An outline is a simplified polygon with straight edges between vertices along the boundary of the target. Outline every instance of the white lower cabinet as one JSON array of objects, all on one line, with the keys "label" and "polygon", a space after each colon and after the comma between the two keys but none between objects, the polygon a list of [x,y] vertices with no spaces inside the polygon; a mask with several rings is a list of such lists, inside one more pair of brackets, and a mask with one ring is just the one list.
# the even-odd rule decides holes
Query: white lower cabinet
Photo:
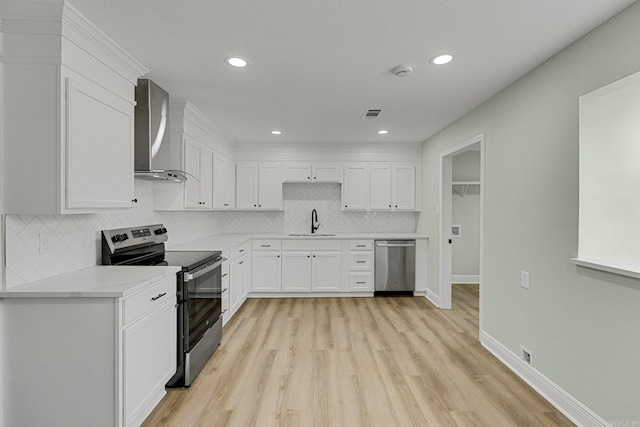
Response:
[{"label": "white lower cabinet", "polygon": [[174,273],[166,278],[145,287],[134,294],[123,298],[106,297],[6,298],[2,300],[4,339],[11,344],[11,351],[6,353],[4,359],[3,386],[12,393],[5,393],[3,413],[6,425],[38,426],[43,425],[112,427],[117,426],[139,426],[164,396],[166,383],[176,371],[176,301],[176,281]]},{"label": "white lower cabinet", "polygon": [[311,261],[311,252],[282,252],[282,277],[281,281],[282,285],[281,290],[284,292],[307,292],[311,291],[312,268]]},{"label": "white lower cabinet", "polygon": [[272,249],[256,250],[254,241],[253,251],[251,255],[251,288],[252,292],[281,292],[281,277],[282,267],[280,249]]},{"label": "white lower cabinet", "polygon": [[373,252],[373,240],[351,240],[349,243],[349,292],[365,292],[369,293],[374,291],[373,268],[374,259]]},{"label": "white lower cabinet", "polygon": [[341,287],[340,266],[341,259],[339,250],[334,252],[312,252],[312,266],[311,289],[314,292],[339,292]]},{"label": "white lower cabinet", "polygon": [[228,251],[223,251],[223,257],[227,259],[222,265],[221,286],[221,312],[222,316],[223,326],[228,322],[231,316],[230,307],[230,277],[229,273],[230,269],[228,258],[229,258]]}]

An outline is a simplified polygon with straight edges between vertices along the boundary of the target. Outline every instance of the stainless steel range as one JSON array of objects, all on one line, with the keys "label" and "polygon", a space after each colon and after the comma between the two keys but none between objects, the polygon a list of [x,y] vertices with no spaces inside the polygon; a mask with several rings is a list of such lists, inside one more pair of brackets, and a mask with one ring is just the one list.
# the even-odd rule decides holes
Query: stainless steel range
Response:
[{"label": "stainless steel range", "polygon": [[189,386],[218,346],[222,335],[221,298],[221,267],[224,260],[220,251],[165,251],[164,243],[168,238],[166,228],[160,224],[102,231],[102,265],[162,265],[179,266],[183,269],[177,273],[177,323],[178,327],[177,346],[177,372],[166,386],[171,387]]}]

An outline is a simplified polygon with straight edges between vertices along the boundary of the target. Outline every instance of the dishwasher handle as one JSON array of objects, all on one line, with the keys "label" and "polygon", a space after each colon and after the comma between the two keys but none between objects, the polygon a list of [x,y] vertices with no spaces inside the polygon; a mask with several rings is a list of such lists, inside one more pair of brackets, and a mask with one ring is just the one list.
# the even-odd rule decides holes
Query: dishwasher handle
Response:
[{"label": "dishwasher handle", "polygon": [[415,241],[376,241],[375,243],[376,247],[415,247]]}]

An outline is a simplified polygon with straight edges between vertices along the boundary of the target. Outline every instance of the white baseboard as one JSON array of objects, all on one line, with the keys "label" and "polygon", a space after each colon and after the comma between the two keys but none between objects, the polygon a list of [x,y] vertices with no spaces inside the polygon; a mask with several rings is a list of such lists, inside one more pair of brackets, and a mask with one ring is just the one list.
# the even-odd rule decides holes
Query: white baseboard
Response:
[{"label": "white baseboard", "polygon": [[480,279],[480,275],[452,275],[451,278],[453,284],[478,284]]},{"label": "white baseboard", "polygon": [[440,304],[439,295],[435,294],[432,290],[428,289],[426,291],[426,298],[433,303],[436,307],[440,308]]},{"label": "white baseboard", "polygon": [[575,398],[533,367],[522,361],[519,356],[508,349],[484,331],[482,331],[480,338],[481,344],[504,364],[567,417],[578,426],[591,427],[610,427],[609,423],[596,414]]}]

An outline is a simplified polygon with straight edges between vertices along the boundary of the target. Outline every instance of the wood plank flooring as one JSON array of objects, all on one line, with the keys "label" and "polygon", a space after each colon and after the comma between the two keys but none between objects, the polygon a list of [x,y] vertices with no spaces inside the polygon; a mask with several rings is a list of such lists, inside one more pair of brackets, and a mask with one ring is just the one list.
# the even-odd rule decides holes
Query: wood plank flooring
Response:
[{"label": "wood plank flooring", "polygon": [[425,299],[416,297],[354,298],[249,299],[224,329],[222,344],[189,389],[171,390],[145,422],[144,426],[368,426],[569,426],[573,424],[486,351],[478,342],[478,285],[454,285],[453,290],[453,310],[439,310]]}]

